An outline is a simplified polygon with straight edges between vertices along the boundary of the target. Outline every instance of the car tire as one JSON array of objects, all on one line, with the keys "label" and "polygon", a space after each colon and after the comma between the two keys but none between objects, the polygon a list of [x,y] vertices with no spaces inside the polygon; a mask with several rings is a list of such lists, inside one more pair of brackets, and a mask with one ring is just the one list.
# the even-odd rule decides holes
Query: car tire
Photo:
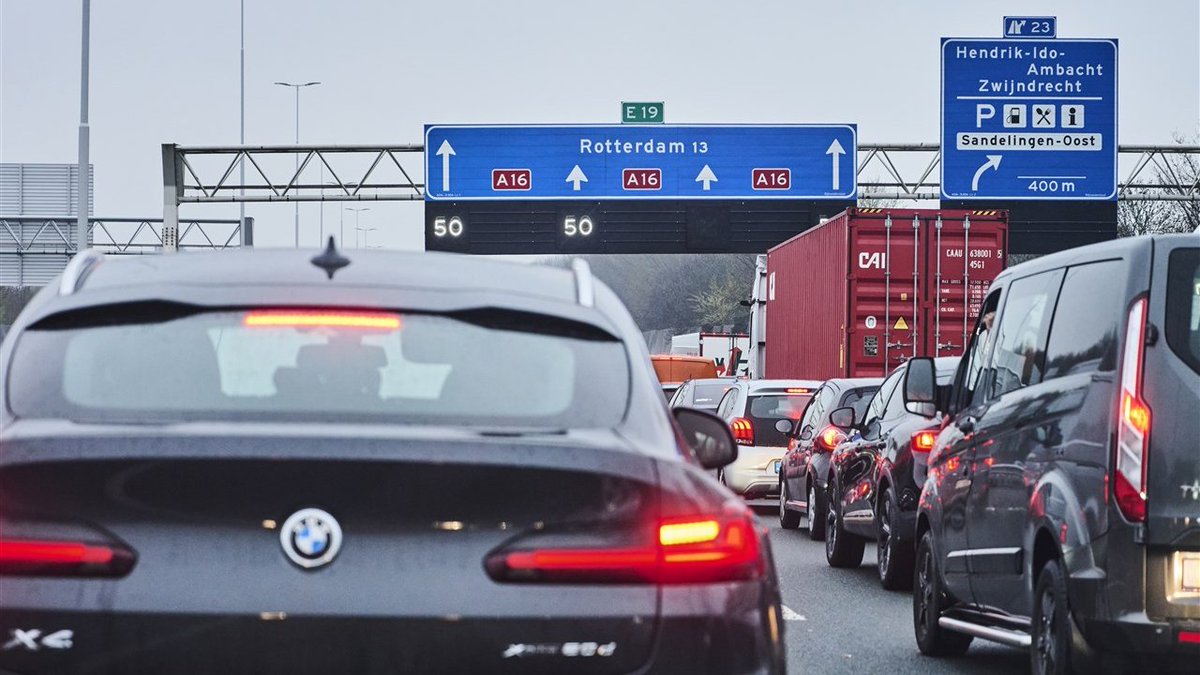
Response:
[{"label": "car tire", "polygon": [[827,514],[825,522],[825,549],[827,562],[831,567],[840,568],[854,568],[860,566],[864,556],[865,540],[846,531],[841,517],[840,496],[835,490],[836,481],[831,478],[827,503]]},{"label": "car tire", "polygon": [[929,656],[953,656],[965,654],[972,640],[972,636],[943,629],[938,622],[942,612],[947,603],[947,597],[942,587],[932,540],[932,533],[927,532],[921,537],[917,550],[913,587],[913,619],[915,636],[920,652]]},{"label": "car tire", "polygon": [[809,539],[816,541],[823,541],[825,534],[825,515],[820,502],[820,492],[817,488],[815,480],[811,475],[807,481],[807,514]]},{"label": "car tire", "polygon": [[779,519],[781,528],[790,530],[799,528],[801,515],[789,509],[786,504],[789,498],[787,484],[781,476],[780,482],[779,497]]},{"label": "car tire", "polygon": [[1065,576],[1058,560],[1051,560],[1045,564],[1038,578],[1034,594],[1032,625],[1033,639],[1030,647],[1031,673],[1035,675],[1065,675],[1075,672],[1071,664],[1072,631]]},{"label": "car tire", "polygon": [[878,571],[881,586],[887,590],[911,590],[913,582],[914,551],[911,545],[901,539],[896,531],[895,523],[900,511],[894,490],[889,486],[880,497],[877,517]]}]

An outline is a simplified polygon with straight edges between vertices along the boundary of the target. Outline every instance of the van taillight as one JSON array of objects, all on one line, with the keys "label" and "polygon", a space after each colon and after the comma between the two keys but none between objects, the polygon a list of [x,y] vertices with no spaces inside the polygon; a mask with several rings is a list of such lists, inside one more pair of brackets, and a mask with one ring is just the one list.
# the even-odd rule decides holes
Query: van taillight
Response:
[{"label": "van taillight", "polygon": [[922,430],[912,434],[911,441],[911,447],[913,452],[920,453],[929,453],[934,447],[938,433],[937,430]]},{"label": "van taillight", "polygon": [[126,549],[112,545],[70,541],[6,538],[0,538],[0,575],[63,576],[119,576],[129,571],[133,562],[133,554]]},{"label": "van taillight", "polygon": [[1129,312],[1126,330],[1120,381],[1114,487],[1115,500],[1122,514],[1131,522],[1143,522],[1146,515],[1146,474],[1151,412],[1142,395],[1143,370],[1147,300],[1143,297],[1136,300]]},{"label": "van taillight", "polygon": [[752,421],[746,418],[736,418],[731,423],[731,429],[736,443],[742,445],[747,445],[752,446],[754,443],[754,427]]},{"label": "van taillight", "polygon": [[751,516],[743,511],[736,514],[666,519],[657,524],[655,541],[643,546],[612,548],[538,548],[497,553],[485,560],[485,568],[494,579],[511,582],[578,583],[705,583],[749,579],[761,576],[763,568],[758,539]]},{"label": "van taillight", "polygon": [[824,428],[818,435],[816,439],[816,445],[823,450],[830,452],[834,451],[841,442],[845,441],[847,437],[845,433],[835,426],[830,425]]}]

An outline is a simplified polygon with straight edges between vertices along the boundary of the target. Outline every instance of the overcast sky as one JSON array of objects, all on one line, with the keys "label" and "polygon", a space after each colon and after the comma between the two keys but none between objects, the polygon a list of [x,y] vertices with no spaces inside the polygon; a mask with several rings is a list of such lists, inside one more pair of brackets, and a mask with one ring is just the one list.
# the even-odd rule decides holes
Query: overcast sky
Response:
[{"label": "overcast sky", "polygon": [[[776,2],[610,0],[600,3],[541,1],[246,0],[246,139],[253,144],[291,143],[295,129],[292,91],[271,84],[277,80],[323,82],[302,94],[301,140],[314,143],[417,143],[425,123],[618,122],[620,100],[665,100],[667,122],[858,123],[860,142],[935,142],[938,138],[939,37],[999,36],[1003,14],[1058,15],[1060,37],[1102,37],[1120,40],[1120,143],[1169,144],[1174,133],[1195,136],[1200,128],[1200,3],[1196,0],[1039,2],[787,0]],[[103,216],[162,217],[160,144],[237,144],[238,134],[239,0],[95,0],[92,10],[91,97],[91,154],[96,169],[95,214]],[[78,125],[80,0],[0,0],[0,162],[76,162]],[[362,217],[373,243],[412,249],[423,246],[420,203],[373,204]],[[260,245],[291,244],[291,205],[250,205]],[[236,205],[183,205],[182,217],[236,217]],[[317,243],[318,205],[302,205],[302,243]],[[339,204],[325,206],[325,227],[336,228]]]}]

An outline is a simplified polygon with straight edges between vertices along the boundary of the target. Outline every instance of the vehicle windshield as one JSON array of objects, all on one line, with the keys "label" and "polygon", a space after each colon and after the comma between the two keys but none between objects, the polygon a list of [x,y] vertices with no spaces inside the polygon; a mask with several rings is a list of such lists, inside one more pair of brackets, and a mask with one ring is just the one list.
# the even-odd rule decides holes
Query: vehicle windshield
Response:
[{"label": "vehicle windshield", "polygon": [[499,329],[442,316],[375,312],[239,311],[202,313],[156,322],[26,331],[17,346],[10,383],[13,410],[18,416],[102,421],[267,420],[390,422],[563,428],[612,426],[623,417],[628,395],[628,365],[622,345],[615,340]]}]

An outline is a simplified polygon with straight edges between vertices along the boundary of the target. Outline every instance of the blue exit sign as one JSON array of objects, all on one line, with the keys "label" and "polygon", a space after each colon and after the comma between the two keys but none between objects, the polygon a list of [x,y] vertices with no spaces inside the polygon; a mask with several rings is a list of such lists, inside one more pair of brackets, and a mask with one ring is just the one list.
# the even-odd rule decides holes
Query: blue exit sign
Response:
[{"label": "blue exit sign", "polygon": [[1030,17],[1021,17],[1017,16],[1011,17],[1005,16],[1003,20],[1003,38],[1034,39],[1057,38],[1057,18],[1052,16]]}]

